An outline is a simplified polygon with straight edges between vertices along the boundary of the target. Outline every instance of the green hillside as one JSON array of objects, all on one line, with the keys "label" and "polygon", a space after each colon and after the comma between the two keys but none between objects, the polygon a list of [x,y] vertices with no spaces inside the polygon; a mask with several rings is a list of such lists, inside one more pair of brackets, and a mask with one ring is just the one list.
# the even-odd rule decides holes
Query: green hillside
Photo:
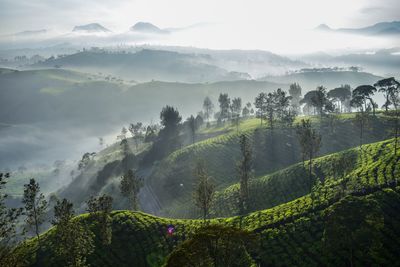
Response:
[{"label": "green hillside", "polygon": [[80,72],[61,69],[54,69],[15,71],[4,69],[0,73],[0,92],[2,96],[0,100],[0,123],[11,124],[44,122],[61,120],[72,125],[98,127],[105,121],[121,125],[133,120],[150,121],[158,117],[160,109],[166,104],[176,106],[184,116],[195,114],[202,109],[202,102],[205,96],[210,96],[214,101],[222,91],[238,97],[242,97],[243,101],[251,101],[261,91],[271,91],[277,88],[287,88],[288,85],[262,81],[244,80],[208,83],[189,83],[153,81],[134,85],[130,83],[109,79],[99,75],[93,75]]},{"label": "green hillside", "polygon": [[[326,250],[335,244],[328,234],[331,216],[343,216],[339,218],[350,226],[357,223],[353,218],[368,218],[361,227],[373,227],[373,222],[369,216],[370,212],[377,212],[379,218],[372,217],[377,220],[381,219],[382,227],[377,227],[378,242],[377,247],[379,254],[361,250],[363,244],[359,243],[354,247],[353,261],[355,266],[393,266],[397,264],[400,235],[399,227],[400,223],[400,187],[396,186],[400,178],[400,156],[393,153],[393,139],[363,146],[362,153],[357,148],[317,159],[317,166],[327,166],[323,173],[315,172],[315,179],[324,181],[314,192],[268,209],[251,213],[245,216],[211,220],[210,224],[220,224],[243,228],[259,235],[259,245],[258,260],[262,266],[346,266],[349,262],[348,253],[341,247],[336,250]],[[107,247],[102,247],[97,241],[95,252],[87,259],[91,266],[161,266],[168,254],[183,241],[189,238],[201,225],[200,220],[182,220],[161,218],[139,212],[115,211],[112,215],[112,226],[113,236],[112,243]],[[44,261],[36,262],[35,252],[37,244],[34,240],[30,240],[21,245],[18,250],[21,259],[25,259],[29,266],[53,266],[61,264],[51,256],[55,245],[53,228],[42,235],[44,246],[42,254]],[[345,174],[333,176],[331,167],[340,157],[346,161],[348,157],[355,159]],[[283,180],[291,170],[302,169],[301,165],[297,164],[283,171],[273,174]],[[87,215],[81,215],[74,219],[92,227],[92,218]],[[177,232],[171,237],[166,234],[166,227],[173,223]],[[340,214],[343,207],[351,210],[345,214]]]},{"label": "green hillside", "polygon": [[248,79],[249,75],[247,73],[231,72],[219,67],[212,65],[212,61],[208,55],[185,54],[169,51],[144,49],[134,53],[116,52],[112,53],[93,51],[85,51],[59,58],[51,59],[35,64],[35,67],[44,67],[48,68],[56,66],[95,73],[100,72],[110,73],[119,77],[124,77],[142,82],[154,80],[190,82],[209,82]]},{"label": "green hillside", "polygon": [[[217,132],[218,136],[190,145],[171,154],[155,166],[152,173],[146,180],[146,186],[151,187],[157,201],[161,206],[160,214],[167,217],[190,218],[196,218],[198,214],[191,201],[195,179],[193,175],[194,166],[198,160],[205,160],[208,172],[213,178],[218,190],[222,190],[238,181],[236,169],[236,163],[240,156],[239,141],[239,135],[243,133],[249,137],[253,144],[254,177],[259,177],[276,171],[301,161],[301,153],[295,130],[291,128],[279,127],[272,131],[267,127],[259,125],[259,120],[251,119],[243,122],[238,132],[234,126],[206,130],[202,133],[211,134]],[[359,144],[358,129],[353,124],[353,115],[342,115],[333,130],[325,125],[318,127],[318,119],[313,118],[323,137],[320,155],[325,155],[354,147]],[[364,143],[380,141],[387,138],[387,127],[384,116],[380,116],[372,121],[371,127],[364,137]],[[296,198],[308,192],[304,189],[293,195],[290,190],[296,190],[285,188],[279,197],[275,192],[271,198],[271,204],[277,204]],[[237,214],[230,209],[217,215],[231,216]],[[269,208],[268,204],[262,208]]]}]

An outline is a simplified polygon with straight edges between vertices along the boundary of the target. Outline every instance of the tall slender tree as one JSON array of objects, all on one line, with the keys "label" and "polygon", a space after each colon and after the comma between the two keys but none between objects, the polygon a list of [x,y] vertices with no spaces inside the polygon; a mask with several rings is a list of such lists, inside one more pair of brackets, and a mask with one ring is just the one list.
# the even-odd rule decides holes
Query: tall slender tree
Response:
[{"label": "tall slender tree", "polygon": [[239,202],[239,211],[241,215],[248,211],[249,200],[249,196],[248,183],[251,177],[252,173],[252,149],[249,138],[245,134],[241,134],[239,138],[240,147],[241,153],[241,160],[237,164],[237,169],[240,181]]},{"label": "tall slender tree", "polygon": [[40,237],[40,225],[44,222],[45,218],[45,213],[47,206],[47,202],[44,195],[40,191],[40,187],[38,183],[32,178],[29,183],[24,185],[24,191],[23,198],[22,202],[23,202],[25,206],[26,222],[28,226],[34,229],[38,242],[39,246],[41,246]]},{"label": "tall slender tree", "polygon": [[265,93],[261,92],[255,99],[254,105],[256,109],[256,117],[259,118],[260,118],[260,123],[262,126],[263,119],[265,119],[266,109],[266,100],[267,96]]},{"label": "tall slender tree", "polygon": [[236,126],[238,132],[238,130],[240,121],[240,117],[242,109],[242,101],[240,97],[239,97],[232,99],[231,109],[232,119],[234,122]]},{"label": "tall slender tree", "polygon": [[208,218],[209,212],[211,206],[212,200],[214,194],[215,186],[211,178],[207,173],[204,162],[200,161],[199,163],[198,161],[194,170],[194,175],[197,180],[197,184],[193,196],[195,204],[202,211],[202,215],[204,222]]},{"label": "tall slender tree", "polygon": [[223,123],[226,120],[230,117],[230,112],[229,112],[231,101],[228,95],[229,94],[222,94],[221,92],[218,99],[220,108],[219,117],[220,115],[220,119]]},{"label": "tall slender tree", "polygon": [[310,187],[310,193],[313,185],[312,174],[313,160],[320,148],[321,144],[321,134],[317,133],[315,129],[313,129],[311,123],[309,119],[306,120],[302,119],[300,125],[297,126],[297,131],[298,139],[302,150],[303,160],[307,157],[309,161],[308,164],[308,168]]},{"label": "tall slender tree", "polygon": [[17,256],[14,252],[14,246],[16,245],[17,233],[17,224],[20,217],[23,211],[22,209],[11,208],[7,207],[6,202],[8,195],[4,191],[6,185],[10,177],[10,173],[0,173],[0,266],[18,266],[18,262],[19,260]]},{"label": "tall slender tree", "polygon": [[214,109],[214,105],[209,97],[208,96],[204,99],[203,103],[203,107],[205,119],[207,120],[207,123],[209,123],[209,120],[212,116]]},{"label": "tall slender tree", "polygon": [[195,142],[196,136],[196,132],[198,127],[197,126],[196,120],[192,114],[186,121],[187,126],[190,133],[192,144],[196,143]]}]

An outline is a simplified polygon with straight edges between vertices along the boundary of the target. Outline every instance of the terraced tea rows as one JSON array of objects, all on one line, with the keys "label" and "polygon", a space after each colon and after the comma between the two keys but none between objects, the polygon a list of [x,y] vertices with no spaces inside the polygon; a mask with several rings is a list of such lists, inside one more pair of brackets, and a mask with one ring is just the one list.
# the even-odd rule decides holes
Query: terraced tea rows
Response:
[{"label": "terraced tea rows", "polygon": [[[400,155],[393,155],[392,139],[379,143],[364,145],[362,155],[358,149],[354,149],[320,158],[316,161],[316,165],[327,167],[324,183],[316,187],[311,193],[265,210],[254,212],[242,217],[212,219],[208,223],[229,225],[246,229],[259,234],[260,239],[258,260],[262,266],[326,266],[328,262],[329,251],[325,249],[324,235],[326,216],[337,204],[349,199],[354,199],[364,203],[372,201],[377,204],[382,212],[384,220],[384,227],[381,231],[381,250],[378,257],[363,257],[357,254],[354,259],[355,266],[368,266],[372,265],[395,266],[398,258],[398,250],[400,242],[400,188],[397,184],[400,180],[399,165]],[[167,256],[176,245],[190,237],[194,232],[202,226],[203,222],[199,220],[184,220],[161,218],[138,212],[116,211],[112,215],[113,240],[110,246],[104,247],[97,242],[96,250],[89,258],[89,262],[94,266],[109,266],[110,264],[118,266],[161,266]],[[354,165],[344,176],[332,177],[336,161],[349,157],[356,156]],[[33,267],[36,244],[35,240],[30,240],[18,249],[22,258],[27,259]],[[53,233],[53,228],[43,235],[47,255],[51,255]],[[348,260],[345,255],[337,254],[335,262],[336,266],[345,266]],[[91,216],[82,215],[75,218],[91,227]],[[41,266],[53,266],[55,260],[50,257],[47,262],[36,263]],[[174,225],[176,232],[171,236],[167,234],[167,225]],[[292,168],[302,168],[300,163],[282,172],[286,172]]]},{"label": "terraced tea rows", "polygon": [[[254,125],[249,123],[249,129],[241,128],[241,132],[235,131],[202,141],[181,149],[173,153],[156,165],[153,172],[148,179],[148,183],[163,205],[160,213],[166,217],[194,218],[198,217],[198,211],[194,207],[191,200],[194,182],[193,171],[196,161],[201,160],[205,161],[209,173],[213,178],[219,192],[238,181],[236,170],[236,163],[240,156],[240,152],[238,139],[240,134],[244,134],[249,137],[253,145],[254,176],[258,177],[287,167],[301,160],[301,155],[295,131],[294,129],[278,128],[273,131],[264,127],[254,129]],[[351,119],[345,117],[338,124],[332,133],[328,127],[320,128],[324,137],[320,153],[324,155],[357,146],[358,142],[358,130],[352,123]],[[304,185],[303,172],[297,170],[295,174],[288,173],[288,179],[271,179],[270,183],[281,183],[280,185],[272,186],[273,190],[279,189],[281,192],[277,198],[275,193],[265,208],[296,198],[308,192]],[[364,142],[374,142],[382,140],[387,136],[386,131],[387,127],[383,120],[374,120],[372,129],[365,135]],[[216,213],[220,215],[229,216],[236,214],[229,210],[223,214]],[[297,182],[294,177],[302,179]],[[295,188],[287,188],[288,184]]]}]

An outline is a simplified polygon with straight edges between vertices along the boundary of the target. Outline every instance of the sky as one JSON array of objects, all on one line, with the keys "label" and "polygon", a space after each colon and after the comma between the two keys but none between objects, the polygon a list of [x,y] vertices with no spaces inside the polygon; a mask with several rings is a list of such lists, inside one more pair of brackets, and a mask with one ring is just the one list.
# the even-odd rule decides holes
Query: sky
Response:
[{"label": "sky", "polygon": [[[334,28],[347,27],[363,27],[382,21],[400,20],[400,1],[395,0],[247,0],[147,0],[14,0],[0,0],[0,35],[29,30],[48,29],[58,32],[69,32],[74,26],[97,22],[115,32],[125,32],[138,21],[150,22],[162,28],[175,27],[185,27],[196,24],[207,25],[188,35],[174,36],[174,40],[162,40],[161,43],[171,45],[190,45],[199,47],[220,48],[256,48],[274,50],[279,52],[292,51],[294,47],[284,44],[298,42],[301,49],[305,50],[310,43],[306,33],[320,24],[324,23]],[[328,39],[321,44],[319,40],[313,46],[324,46],[331,43],[333,48],[337,46],[337,41],[331,40],[325,36],[313,37],[313,39]],[[359,39],[353,41],[355,46],[367,42],[373,45],[382,45],[376,40]]]}]

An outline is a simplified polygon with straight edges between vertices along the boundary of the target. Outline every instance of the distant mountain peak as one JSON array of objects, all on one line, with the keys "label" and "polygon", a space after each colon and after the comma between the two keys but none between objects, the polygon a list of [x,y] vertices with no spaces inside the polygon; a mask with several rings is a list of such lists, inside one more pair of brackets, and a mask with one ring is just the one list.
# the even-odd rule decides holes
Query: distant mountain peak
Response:
[{"label": "distant mountain peak", "polygon": [[329,25],[323,24],[322,24],[315,28],[315,30],[328,31],[343,33],[359,34],[364,35],[396,35],[400,34],[400,21],[393,21],[391,22],[380,22],[370,26],[359,28],[345,28],[333,29],[328,26]]},{"label": "distant mountain peak", "polygon": [[111,31],[101,25],[102,24],[96,23],[93,23],[84,25],[76,26],[75,26],[72,31],[75,32],[88,32],[92,33],[101,32],[111,32]]},{"label": "distant mountain peak", "polygon": [[321,24],[314,29],[319,30],[324,30],[322,31],[332,30],[327,24]]},{"label": "distant mountain peak", "polygon": [[137,22],[137,23],[129,29],[132,31],[133,31],[145,33],[168,33],[168,31],[160,28],[151,23],[147,22]]}]

